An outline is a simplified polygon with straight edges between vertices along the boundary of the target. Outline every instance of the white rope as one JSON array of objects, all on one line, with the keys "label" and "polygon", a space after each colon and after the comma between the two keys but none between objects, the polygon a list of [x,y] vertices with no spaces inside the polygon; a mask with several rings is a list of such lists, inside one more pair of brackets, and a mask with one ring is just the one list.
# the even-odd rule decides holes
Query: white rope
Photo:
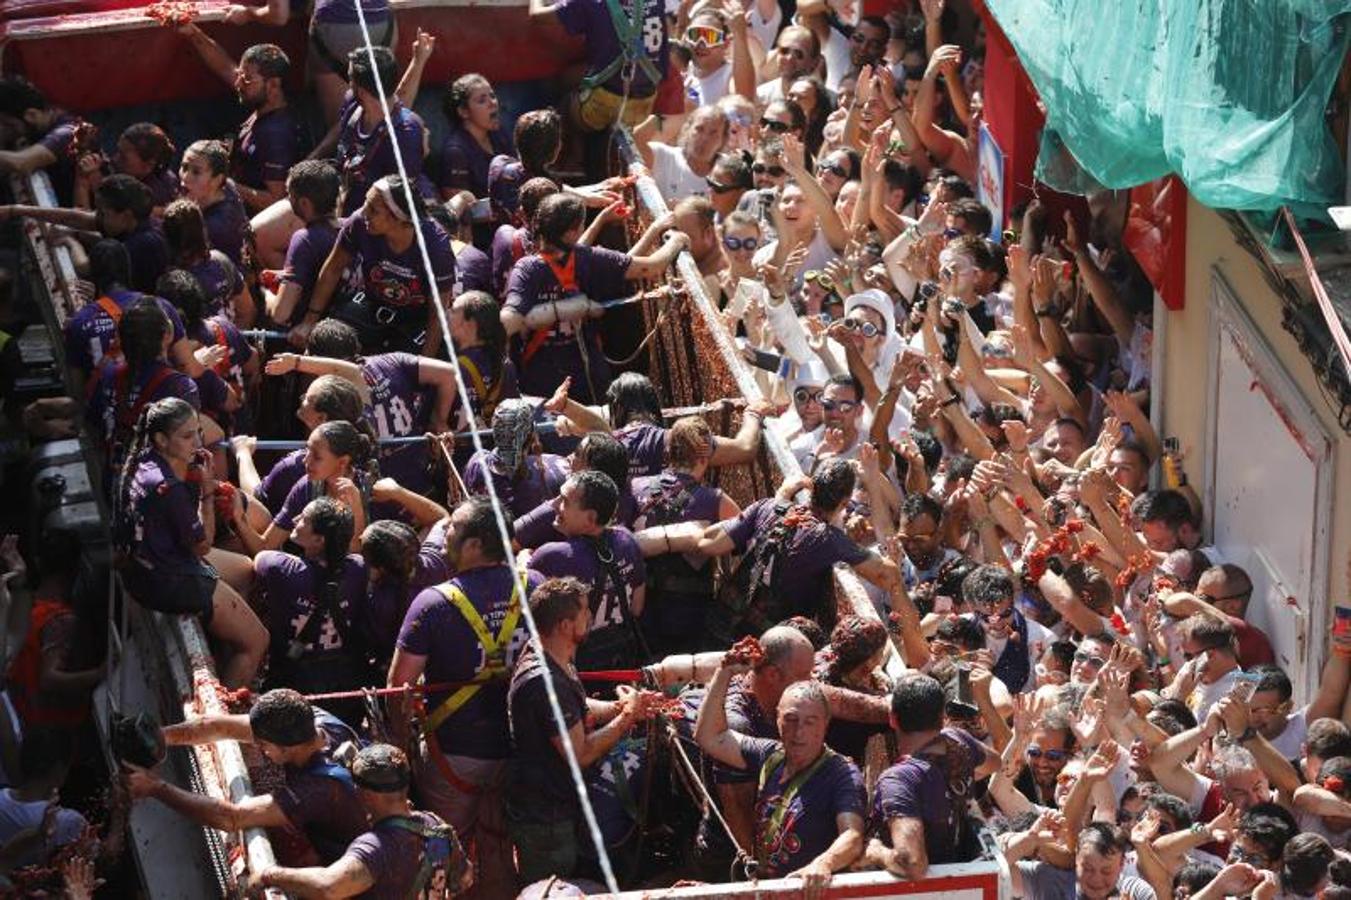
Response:
[{"label": "white rope", "polygon": [[[448,358],[454,372],[457,388],[468,421],[474,421],[467,384],[458,364],[445,309],[441,303],[433,267],[417,213],[412,181],[408,177],[363,9],[361,0],[353,0],[376,85],[389,141],[403,185],[412,225],[423,263],[429,298],[436,311]],[[619,888],[594,811],[589,800],[580,765],[568,736],[569,730],[562,712],[540,635],[528,603],[521,603],[521,612],[527,626],[530,644],[540,659],[548,702],[561,738],[562,747],[607,886],[612,893],[619,893]],[[485,483],[498,525],[508,562],[513,572],[517,574],[517,560],[493,479],[488,476]],[[483,453],[484,447],[477,429],[471,429],[470,437],[476,452]]]}]

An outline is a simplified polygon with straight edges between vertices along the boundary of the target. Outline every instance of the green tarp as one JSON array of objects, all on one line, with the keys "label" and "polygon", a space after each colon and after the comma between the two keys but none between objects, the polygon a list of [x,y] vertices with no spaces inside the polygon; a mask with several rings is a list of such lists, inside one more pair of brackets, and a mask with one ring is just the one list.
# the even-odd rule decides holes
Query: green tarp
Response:
[{"label": "green tarp", "polygon": [[[1308,215],[1342,203],[1345,168],[1323,116],[1347,48],[1350,0],[985,0],[1011,42],[1046,105],[1048,138],[1043,141],[1037,174],[1053,186],[1074,190],[1095,180],[1107,188],[1126,188],[1176,172],[1199,201],[1214,208],[1275,210],[1285,203]],[[1084,171],[1074,176],[1072,162],[1063,158],[1066,148]]]}]

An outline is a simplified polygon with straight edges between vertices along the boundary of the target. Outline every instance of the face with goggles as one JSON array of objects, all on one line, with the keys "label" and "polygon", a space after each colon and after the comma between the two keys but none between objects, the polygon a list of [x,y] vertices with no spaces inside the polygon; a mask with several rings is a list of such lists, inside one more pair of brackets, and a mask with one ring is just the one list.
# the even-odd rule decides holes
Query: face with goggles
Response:
[{"label": "face with goggles", "polygon": [[977,270],[972,260],[966,255],[945,248],[939,255],[939,284],[947,295],[967,299],[975,296]]},{"label": "face with goggles", "polygon": [[785,182],[786,172],[777,158],[771,158],[764,154],[759,154],[751,167],[755,188],[765,190],[779,187]]},{"label": "face with goggles", "polygon": [[829,321],[838,317],[840,300],[835,283],[830,275],[820,270],[810,270],[804,273],[803,290],[803,300],[806,313],[811,316],[825,315]]},{"label": "face with goggles", "polygon": [[802,423],[804,431],[810,432],[820,426],[823,420],[823,413],[821,405],[823,391],[820,385],[800,385],[793,390],[793,400],[795,409]]},{"label": "face with goggles", "polygon": [[701,16],[695,19],[685,32],[684,44],[691,52],[697,69],[705,75],[718,69],[725,63],[729,46],[730,35],[717,18]]}]

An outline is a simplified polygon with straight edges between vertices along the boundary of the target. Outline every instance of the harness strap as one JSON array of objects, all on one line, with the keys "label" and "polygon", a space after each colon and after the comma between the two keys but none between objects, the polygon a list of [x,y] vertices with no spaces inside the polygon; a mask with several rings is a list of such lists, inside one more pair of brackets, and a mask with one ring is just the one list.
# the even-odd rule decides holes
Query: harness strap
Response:
[{"label": "harness strap", "polygon": [[[576,276],[576,263],[577,255],[574,250],[567,254],[567,263],[561,263],[544,253],[534,254],[546,263],[558,284],[563,298],[580,293]],[[528,364],[556,331],[558,323],[535,331],[530,337],[522,353],[522,365]]]},{"label": "harness strap", "polygon": [[[777,845],[789,807],[801,789],[827,761],[837,754],[830,747],[823,747],[823,751],[811,765],[797,774],[785,785],[782,793],[773,804],[763,831],[757,835],[755,851],[757,861],[763,864],[767,861],[768,851]],[[783,765],[786,757],[785,751],[780,747],[766,759],[760,770],[757,793],[762,793],[772,774]]]},{"label": "harness strap", "polygon": [[589,90],[609,80],[625,66],[636,65],[655,87],[660,85],[662,77],[656,65],[647,54],[643,42],[644,15],[646,11],[644,0],[634,0],[634,8],[632,17],[625,14],[618,0],[606,0],[606,5],[621,52],[599,71],[582,79],[580,86],[582,90]]},{"label": "harness strap", "polygon": [[[436,589],[458,610],[475,634],[485,653],[485,667],[475,679],[482,677],[484,682],[506,676],[505,658],[507,647],[521,617],[520,581],[514,583],[504,620],[498,634],[494,636],[472,603],[459,587],[451,583],[438,585]],[[428,717],[424,725],[424,733],[433,733],[481,689],[482,682],[461,686],[442,702]]]},{"label": "harness strap", "polygon": [[490,420],[502,393],[502,379],[499,378],[490,391],[486,386],[485,380],[479,368],[472,358],[466,354],[460,354],[457,358],[458,362],[467,375],[480,401],[483,418]]}]

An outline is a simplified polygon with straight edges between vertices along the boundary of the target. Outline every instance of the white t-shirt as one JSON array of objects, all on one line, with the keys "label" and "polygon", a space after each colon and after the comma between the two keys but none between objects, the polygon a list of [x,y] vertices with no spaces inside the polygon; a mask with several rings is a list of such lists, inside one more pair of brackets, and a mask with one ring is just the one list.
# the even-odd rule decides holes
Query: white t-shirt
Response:
[{"label": "white t-shirt", "polygon": [[1211,684],[1198,683],[1185,699],[1186,705],[1192,712],[1198,723],[1204,723],[1211,708],[1231,691],[1237,681],[1241,670],[1235,668]]},{"label": "white t-shirt", "polygon": [[[7,843],[22,830],[39,828],[49,805],[48,801],[19,802],[10,788],[0,790],[0,843]],[[76,811],[62,807],[57,810],[52,834],[48,846],[35,849],[16,862],[21,866],[43,864],[48,858],[52,851],[79,838],[87,826],[86,819]]]},{"label": "white t-shirt", "polygon": [[783,17],[782,9],[777,2],[772,4],[772,11],[768,19],[763,18],[757,1],[752,6],[749,21],[750,31],[767,53],[771,51],[774,45]]},{"label": "white t-shirt", "polygon": [[1288,715],[1286,728],[1274,739],[1269,742],[1286,760],[1296,760],[1300,758],[1304,742],[1307,736],[1308,726],[1307,716],[1308,705]]},{"label": "white t-shirt", "polygon": [[699,76],[692,63],[685,71],[685,85],[687,93],[697,105],[706,106],[715,104],[730,92],[733,67],[729,59],[720,67],[707,76]]},{"label": "white t-shirt", "polygon": [[828,27],[826,40],[822,48],[822,54],[826,63],[826,87],[833,92],[838,92],[843,79],[851,71],[850,52],[851,45],[849,39],[832,27]]},{"label": "white t-shirt", "polygon": [[[838,255],[830,245],[822,229],[818,226],[810,243],[803,263],[795,279],[794,289],[800,288],[803,273],[810,270],[821,270]],[[773,241],[757,250],[753,259],[754,265],[763,265],[769,262],[777,251],[777,241]]]},{"label": "white t-shirt", "polygon": [[680,148],[653,141],[650,146],[653,156],[652,176],[665,200],[672,206],[680,200],[693,196],[707,196],[709,191],[705,178],[692,172]]},{"label": "white t-shirt", "polygon": [[776,77],[770,81],[760,84],[757,88],[757,100],[762,104],[766,104],[775,100],[783,99],[785,95],[784,89],[781,78]]}]

